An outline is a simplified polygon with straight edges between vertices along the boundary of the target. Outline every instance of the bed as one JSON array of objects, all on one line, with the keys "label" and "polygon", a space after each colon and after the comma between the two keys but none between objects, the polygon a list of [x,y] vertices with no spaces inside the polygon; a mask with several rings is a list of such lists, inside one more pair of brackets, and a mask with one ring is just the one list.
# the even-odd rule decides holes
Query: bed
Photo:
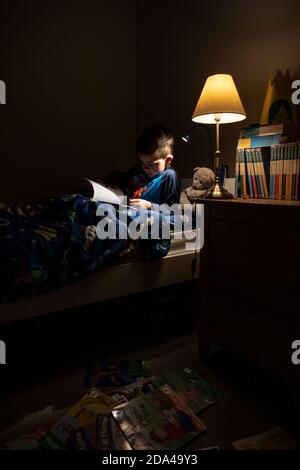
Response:
[{"label": "bed", "polygon": [[57,290],[51,292],[15,302],[11,302],[0,306],[0,324],[2,324],[36,316],[60,311],[119,297],[141,292],[190,280],[197,277],[199,269],[192,273],[192,262],[196,252],[192,250],[186,250],[186,239],[178,240],[173,239],[171,243],[171,249],[166,257],[156,261],[142,261],[134,260],[102,268],[99,272],[92,274],[86,278]]},{"label": "bed", "polygon": [[201,237],[201,229],[186,230],[180,238],[172,235],[170,250],[165,258],[149,261],[134,259],[125,260],[102,268],[98,271],[80,280],[53,291],[35,296],[22,300],[15,301],[0,305],[0,324],[5,324],[19,320],[61,311],[120,297],[191,280],[198,276],[199,266],[193,273],[192,266],[192,259],[199,258],[197,248],[189,241]]}]

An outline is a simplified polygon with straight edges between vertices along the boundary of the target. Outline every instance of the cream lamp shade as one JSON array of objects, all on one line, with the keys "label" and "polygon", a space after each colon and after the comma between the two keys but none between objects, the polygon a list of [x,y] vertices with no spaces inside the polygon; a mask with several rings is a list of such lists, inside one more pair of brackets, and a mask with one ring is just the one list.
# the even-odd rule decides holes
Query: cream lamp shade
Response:
[{"label": "cream lamp shade", "polygon": [[211,124],[215,124],[217,119],[220,124],[236,122],[240,121],[246,118],[246,114],[237,90],[235,84],[231,75],[225,74],[217,74],[208,77],[206,81],[195,109],[191,120],[198,123]]}]

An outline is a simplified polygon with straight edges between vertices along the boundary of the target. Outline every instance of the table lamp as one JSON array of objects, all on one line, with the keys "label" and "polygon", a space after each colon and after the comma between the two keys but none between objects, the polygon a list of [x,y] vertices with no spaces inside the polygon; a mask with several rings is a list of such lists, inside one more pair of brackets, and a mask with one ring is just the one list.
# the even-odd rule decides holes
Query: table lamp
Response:
[{"label": "table lamp", "polygon": [[237,90],[231,75],[225,74],[217,74],[208,77],[203,88],[192,117],[192,121],[199,123],[216,125],[216,145],[214,167],[216,177],[214,185],[207,195],[206,198],[231,198],[234,196],[226,190],[220,183],[221,155],[219,145],[219,125],[227,123],[237,122],[246,118],[246,114]]}]

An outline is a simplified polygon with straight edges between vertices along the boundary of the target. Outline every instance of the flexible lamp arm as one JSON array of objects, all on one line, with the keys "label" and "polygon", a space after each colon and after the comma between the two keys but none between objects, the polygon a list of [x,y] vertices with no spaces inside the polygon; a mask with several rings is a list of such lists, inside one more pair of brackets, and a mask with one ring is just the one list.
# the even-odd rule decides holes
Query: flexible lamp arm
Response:
[{"label": "flexible lamp arm", "polygon": [[200,123],[198,123],[191,127],[188,131],[182,138],[185,142],[188,142],[188,139],[186,139],[187,136],[191,136],[192,133],[194,129],[198,127],[203,128],[207,131],[209,138],[209,153],[211,164],[214,165],[213,148],[212,134],[210,128],[204,124]]}]

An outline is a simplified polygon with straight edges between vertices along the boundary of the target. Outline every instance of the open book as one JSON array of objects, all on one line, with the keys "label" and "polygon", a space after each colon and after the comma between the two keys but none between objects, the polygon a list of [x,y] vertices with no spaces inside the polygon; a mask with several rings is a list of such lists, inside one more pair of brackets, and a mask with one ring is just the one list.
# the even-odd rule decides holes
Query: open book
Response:
[{"label": "open book", "polygon": [[126,201],[127,199],[123,192],[120,188],[114,187],[109,187],[105,185],[91,180],[87,178],[84,178],[93,186],[93,195],[92,200],[97,201],[101,201],[107,203],[118,205],[126,205]]}]

